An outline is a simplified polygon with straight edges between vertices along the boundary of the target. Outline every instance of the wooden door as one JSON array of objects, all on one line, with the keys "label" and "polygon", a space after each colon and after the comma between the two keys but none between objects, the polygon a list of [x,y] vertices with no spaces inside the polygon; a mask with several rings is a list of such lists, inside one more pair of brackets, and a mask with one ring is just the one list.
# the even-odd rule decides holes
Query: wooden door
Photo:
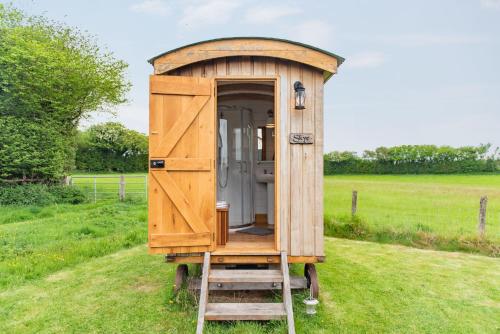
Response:
[{"label": "wooden door", "polygon": [[207,251],[215,248],[214,236],[215,228],[215,120],[213,79],[155,75],[150,77],[150,126],[149,149],[150,160],[149,177],[149,245],[151,253],[186,253]]}]

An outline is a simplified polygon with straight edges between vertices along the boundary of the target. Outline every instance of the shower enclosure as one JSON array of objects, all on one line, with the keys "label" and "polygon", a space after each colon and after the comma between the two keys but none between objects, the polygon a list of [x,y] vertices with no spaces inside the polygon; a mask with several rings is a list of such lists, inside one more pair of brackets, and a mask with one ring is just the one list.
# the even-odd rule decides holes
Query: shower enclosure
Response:
[{"label": "shower enclosure", "polygon": [[250,224],[254,222],[253,177],[253,134],[254,128],[252,118],[252,112],[250,109],[238,106],[219,105],[217,114],[218,116],[218,127],[217,182],[217,200],[229,203],[229,226],[233,228]]}]

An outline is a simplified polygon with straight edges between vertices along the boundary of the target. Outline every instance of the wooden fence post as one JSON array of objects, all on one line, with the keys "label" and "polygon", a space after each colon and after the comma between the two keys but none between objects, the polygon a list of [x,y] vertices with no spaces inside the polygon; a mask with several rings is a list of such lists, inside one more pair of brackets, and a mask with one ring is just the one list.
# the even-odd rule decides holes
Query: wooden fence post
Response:
[{"label": "wooden fence post", "polygon": [[97,179],[94,175],[94,203],[98,202],[97,201]]},{"label": "wooden fence post", "polygon": [[351,212],[352,216],[355,216],[357,211],[357,192],[358,191],[354,190],[352,192],[352,205]]},{"label": "wooden fence post", "polygon": [[481,196],[480,200],[479,221],[478,230],[480,237],[483,237],[485,232],[486,224],[486,211],[488,199],[487,196]]},{"label": "wooden fence post", "polygon": [[120,201],[123,201],[125,198],[125,180],[124,175],[120,175],[119,191],[119,195]]}]

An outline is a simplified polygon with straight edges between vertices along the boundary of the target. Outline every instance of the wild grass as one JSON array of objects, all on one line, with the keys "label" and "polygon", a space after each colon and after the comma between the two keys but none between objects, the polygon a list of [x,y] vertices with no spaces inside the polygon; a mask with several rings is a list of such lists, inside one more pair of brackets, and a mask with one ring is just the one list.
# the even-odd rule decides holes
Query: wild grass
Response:
[{"label": "wild grass", "polygon": [[[394,245],[328,238],[325,243],[327,262],[317,266],[321,285],[320,302],[318,315],[311,317],[304,314],[303,293],[294,293],[294,308],[297,333],[498,333],[500,313],[500,263],[497,259],[460,253],[428,251]],[[4,288],[0,293],[0,331],[6,333],[65,333],[69,332],[134,333],[193,333],[196,327],[197,306],[194,298],[184,290],[177,297],[172,291],[175,265],[164,263],[161,257],[148,255],[146,247],[142,245],[97,258],[91,258],[84,262],[55,272],[43,278],[30,281],[14,287]],[[276,322],[238,322],[208,323],[205,333],[286,333],[286,323]],[[301,268],[295,265],[294,272],[300,272]]]},{"label": "wild grass", "polygon": [[19,285],[29,280],[41,277],[69,266],[84,262],[91,258],[99,257],[129,247],[145,242],[147,230],[146,202],[128,202],[120,203],[113,201],[94,204],[72,205],[53,205],[45,207],[33,207],[29,208],[5,207],[0,208],[0,287]]},{"label": "wild grass", "polygon": [[[417,247],[474,252],[495,256],[500,256],[500,175],[341,175],[325,177],[325,230],[327,235],[356,239],[403,244]],[[486,235],[479,237],[477,228],[478,224],[479,200],[481,196],[488,196]],[[351,217],[351,195],[353,190],[358,190],[358,210],[355,217]]]}]

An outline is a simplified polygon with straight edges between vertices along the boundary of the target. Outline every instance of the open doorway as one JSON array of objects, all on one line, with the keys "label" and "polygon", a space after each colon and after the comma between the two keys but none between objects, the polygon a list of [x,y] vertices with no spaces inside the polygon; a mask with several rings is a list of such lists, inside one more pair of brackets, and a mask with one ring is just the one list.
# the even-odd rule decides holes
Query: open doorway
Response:
[{"label": "open doorway", "polygon": [[217,80],[217,209],[226,215],[227,228],[217,229],[219,233],[226,233],[225,240],[217,245],[217,252],[229,254],[237,252],[254,253],[264,253],[276,250],[276,242],[277,226],[275,222],[275,202],[276,184],[275,179],[276,155],[275,88],[275,80],[250,81],[246,80]]}]

